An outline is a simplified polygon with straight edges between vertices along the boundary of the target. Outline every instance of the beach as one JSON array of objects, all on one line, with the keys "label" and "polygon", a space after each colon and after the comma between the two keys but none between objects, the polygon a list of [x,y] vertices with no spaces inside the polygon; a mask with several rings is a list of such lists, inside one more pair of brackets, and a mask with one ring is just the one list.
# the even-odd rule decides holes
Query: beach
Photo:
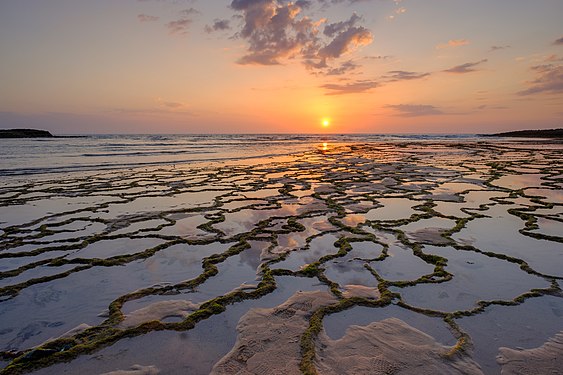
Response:
[{"label": "beach", "polygon": [[0,374],[323,374],[456,374],[557,373],[563,366],[563,144],[557,141],[466,136],[117,136],[38,140],[1,140],[0,189]]}]

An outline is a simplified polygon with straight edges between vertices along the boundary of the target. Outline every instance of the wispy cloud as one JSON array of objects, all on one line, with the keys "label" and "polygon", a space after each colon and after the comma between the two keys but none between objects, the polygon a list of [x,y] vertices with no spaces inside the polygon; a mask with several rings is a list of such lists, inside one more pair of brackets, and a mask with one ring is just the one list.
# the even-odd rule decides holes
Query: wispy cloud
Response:
[{"label": "wispy cloud", "polygon": [[528,82],[529,87],[525,90],[518,92],[519,95],[528,95],[546,93],[555,94],[559,94],[563,93],[563,65],[553,64],[546,64],[534,66],[530,69],[535,73],[535,79]]},{"label": "wispy cloud", "polygon": [[[344,3],[353,4],[364,2],[376,1],[374,0],[317,0],[318,3],[323,4],[329,5],[330,4],[334,5],[335,4],[340,4]],[[401,0],[394,0],[394,1],[397,5]],[[308,1],[306,2],[310,2],[312,1]]]},{"label": "wispy cloud", "polygon": [[[161,3],[168,8],[169,5],[172,5],[178,18],[163,24],[167,28],[170,35],[186,35],[190,26],[193,21],[193,17],[197,15],[201,15],[200,11],[192,7],[186,7],[186,5],[194,3],[196,0],[136,0],[140,2],[154,2]],[[139,14],[137,17],[140,22],[155,22],[161,19],[161,17],[147,14]]]},{"label": "wispy cloud", "polygon": [[[426,73],[414,72],[397,70],[387,72],[387,74],[382,76],[377,79],[365,80],[358,80],[354,82],[346,83],[342,84],[338,83],[334,84],[324,84],[321,87],[327,90],[327,95],[336,95],[358,93],[367,93],[371,91],[371,89],[395,82],[404,81],[408,81],[420,79],[430,76],[433,73]],[[347,73],[359,67],[351,60],[342,64],[341,68],[331,70],[326,75],[337,75]]]},{"label": "wispy cloud", "polygon": [[367,60],[387,60],[392,58],[394,56],[386,55],[379,55],[375,56],[364,56],[363,58]]},{"label": "wispy cloud", "polygon": [[137,17],[140,22],[154,22],[159,20],[160,18],[161,17],[149,15],[143,14],[139,14]]},{"label": "wispy cloud", "polygon": [[401,6],[402,0],[393,0],[394,4],[395,2],[395,7],[396,7],[391,15],[387,16],[387,19],[392,21],[393,20],[398,16],[403,14],[407,12],[407,8],[406,8],[403,6]]},{"label": "wispy cloud", "polygon": [[453,40],[449,40],[447,43],[440,44],[436,46],[436,49],[441,49],[458,47],[463,46],[470,44],[470,41],[466,39],[457,39]]},{"label": "wispy cloud", "polygon": [[559,38],[552,43],[555,45],[563,45],[563,37],[561,37]]},{"label": "wispy cloud", "polygon": [[420,79],[431,75],[431,73],[422,73],[406,71],[389,71],[383,78],[390,82],[410,80]]},{"label": "wispy cloud", "polygon": [[207,33],[211,33],[215,31],[224,31],[229,30],[231,29],[230,22],[229,20],[225,19],[215,19],[212,25],[207,25],[205,26],[205,30]]},{"label": "wispy cloud", "polygon": [[180,102],[171,101],[160,98],[157,98],[156,101],[159,106],[159,107],[166,108],[171,110],[175,110],[183,108],[185,108],[185,104]]},{"label": "wispy cloud", "polygon": [[369,91],[379,86],[378,82],[370,80],[362,80],[349,83],[341,84],[325,84],[320,87],[329,91],[325,95],[339,95],[360,93],[364,93]]},{"label": "wispy cloud", "polygon": [[179,14],[183,16],[187,16],[200,15],[201,13],[200,11],[192,7],[186,9],[184,9],[179,12]]},{"label": "wispy cloud", "polygon": [[169,34],[174,35],[183,35],[187,34],[189,27],[193,21],[191,19],[183,18],[167,23],[166,26],[169,30]]},{"label": "wispy cloud", "polygon": [[489,52],[493,52],[510,48],[512,47],[510,45],[506,45],[500,46],[495,45],[490,47]]},{"label": "wispy cloud", "polygon": [[548,56],[547,56],[544,61],[545,62],[551,63],[556,62],[563,62],[563,57],[559,57],[558,55],[552,54]]},{"label": "wispy cloud", "polygon": [[197,0],[136,0],[139,2],[157,2],[161,3],[180,4],[191,4],[195,2]]},{"label": "wispy cloud", "polygon": [[475,67],[488,61],[487,59],[484,59],[479,61],[467,63],[452,67],[452,68],[443,71],[445,72],[458,74],[462,74],[474,72],[479,70],[480,69],[475,69]]},{"label": "wispy cloud", "polygon": [[497,106],[485,105],[481,105],[475,108],[478,110],[500,110],[509,109],[509,107],[503,106]]},{"label": "wispy cloud", "polygon": [[444,115],[445,113],[436,107],[432,105],[425,105],[403,104],[398,104],[396,105],[387,105],[386,108],[390,108],[398,111],[397,116],[402,117],[412,117],[429,116]]},{"label": "wispy cloud", "polygon": [[360,67],[361,66],[350,60],[344,62],[337,67],[329,69],[325,74],[328,75],[341,75],[352,72]]}]

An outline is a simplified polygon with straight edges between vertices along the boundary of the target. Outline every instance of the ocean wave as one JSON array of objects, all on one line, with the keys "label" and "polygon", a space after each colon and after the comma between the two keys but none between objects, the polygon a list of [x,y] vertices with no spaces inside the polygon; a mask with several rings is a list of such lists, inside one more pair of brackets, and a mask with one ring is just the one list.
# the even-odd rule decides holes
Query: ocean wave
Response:
[{"label": "ocean wave", "polygon": [[125,152],[93,153],[87,153],[79,155],[81,157],[105,157],[120,156],[131,157],[146,156],[169,155],[179,155],[183,154],[190,155],[203,154],[207,154],[218,153],[215,151],[207,151],[203,150],[195,151],[179,150],[177,151],[143,151],[129,152]]}]

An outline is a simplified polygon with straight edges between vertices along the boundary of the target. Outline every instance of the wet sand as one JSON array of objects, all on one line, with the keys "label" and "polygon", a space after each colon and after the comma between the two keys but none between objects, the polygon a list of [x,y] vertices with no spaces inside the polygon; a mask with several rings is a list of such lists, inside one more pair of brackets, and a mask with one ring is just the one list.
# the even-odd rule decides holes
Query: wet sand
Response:
[{"label": "wet sand", "polygon": [[563,320],[563,147],[556,143],[486,141],[478,142],[387,142],[364,144],[322,144],[305,153],[233,163],[194,164],[2,179],[0,188],[0,374],[180,374],[351,373],[404,374],[419,373],[508,374],[533,368],[540,372],[561,368]]}]

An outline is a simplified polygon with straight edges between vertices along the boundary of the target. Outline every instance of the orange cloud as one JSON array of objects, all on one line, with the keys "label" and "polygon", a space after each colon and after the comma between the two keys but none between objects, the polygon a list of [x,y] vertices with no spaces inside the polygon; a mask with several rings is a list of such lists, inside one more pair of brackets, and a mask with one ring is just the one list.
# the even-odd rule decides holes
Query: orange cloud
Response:
[{"label": "orange cloud", "polygon": [[457,39],[453,40],[450,40],[446,43],[440,44],[436,46],[436,49],[442,49],[449,48],[458,47],[470,44],[470,41],[466,39]]}]

